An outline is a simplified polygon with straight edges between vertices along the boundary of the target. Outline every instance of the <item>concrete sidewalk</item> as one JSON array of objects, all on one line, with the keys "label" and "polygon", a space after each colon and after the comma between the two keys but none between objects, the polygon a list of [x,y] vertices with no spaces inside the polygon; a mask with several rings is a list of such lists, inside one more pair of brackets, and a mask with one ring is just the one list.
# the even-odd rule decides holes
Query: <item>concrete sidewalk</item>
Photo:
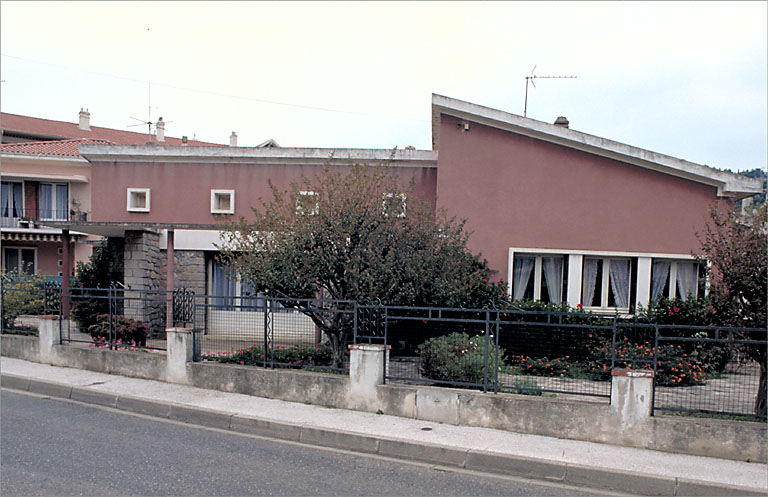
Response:
[{"label": "concrete sidewalk", "polygon": [[768,465],[675,454],[595,443],[519,434],[492,429],[449,425],[398,417],[301,404],[172,384],[47,365],[2,357],[0,364],[2,387],[88,403],[204,426],[314,445],[484,472],[558,482],[591,488],[646,495],[768,495]]}]

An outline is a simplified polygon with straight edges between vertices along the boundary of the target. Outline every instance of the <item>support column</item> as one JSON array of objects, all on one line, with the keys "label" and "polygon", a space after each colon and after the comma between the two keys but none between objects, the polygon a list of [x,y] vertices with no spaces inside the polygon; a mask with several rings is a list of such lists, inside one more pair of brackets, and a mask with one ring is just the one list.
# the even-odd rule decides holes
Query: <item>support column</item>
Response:
[{"label": "support column", "polygon": [[175,267],[174,266],[174,230],[170,229],[167,230],[166,277],[166,329],[173,328],[173,302],[174,280]]},{"label": "support column", "polygon": [[70,310],[70,288],[69,288],[71,269],[70,258],[70,234],[68,229],[62,229],[61,240],[62,238],[62,315],[64,319],[69,318]]}]

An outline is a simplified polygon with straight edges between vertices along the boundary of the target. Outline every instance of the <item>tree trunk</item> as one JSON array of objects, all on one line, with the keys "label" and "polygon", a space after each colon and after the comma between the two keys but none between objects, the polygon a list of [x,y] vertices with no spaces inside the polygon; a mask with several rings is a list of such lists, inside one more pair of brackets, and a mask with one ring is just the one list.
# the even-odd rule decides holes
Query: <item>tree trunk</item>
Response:
[{"label": "tree trunk", "polygon": [[760,368],[760,372],[758,390],[755,402],[755,407],[754,411],[756,416],[759,420],[765,421],[768,417],[768,409],[767,400],[768,394],[768,363],[764,360],[759,362]]},{"label": "tree trunk", "polygon": [[332,353],[333,364],[332,367],[340,370],[343,366],[343,360],[345,353],[344,346],[346,341],[336,333],[327,333],[328,337],[329,337]]}]

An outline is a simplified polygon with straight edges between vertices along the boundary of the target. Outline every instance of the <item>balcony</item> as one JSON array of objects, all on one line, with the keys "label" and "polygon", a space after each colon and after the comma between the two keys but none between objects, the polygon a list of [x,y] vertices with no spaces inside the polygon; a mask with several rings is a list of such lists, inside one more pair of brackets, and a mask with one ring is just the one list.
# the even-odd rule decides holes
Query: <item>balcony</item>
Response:
[{"label": "balcony", "polygon": [[78,221],[87,221],[87,212],[71,210],[37,209],[6,209],[2,212],[1,223],[2,228],[33,228],[45,225],[47,221],[55,222]]}]

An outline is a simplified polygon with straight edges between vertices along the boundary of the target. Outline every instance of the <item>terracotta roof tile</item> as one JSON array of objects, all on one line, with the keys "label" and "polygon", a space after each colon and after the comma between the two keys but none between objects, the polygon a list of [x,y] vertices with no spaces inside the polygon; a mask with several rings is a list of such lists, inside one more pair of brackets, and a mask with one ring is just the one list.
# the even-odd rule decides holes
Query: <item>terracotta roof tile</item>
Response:
[{"label": "terracotta roof tile", "polygon": [[5,153],[11,153],[41,155],[68,156],[75,157],[79,157],[78,146],[83,143],[98,144],[107,144],[114,145],[112,141],[97,139],[72,139],[70,140],[60,140],[12,143],[5,143],[0,145],[0,150]]},{"label": "terracotta roof tile", "polygon": [[[90,126],[90,131],[80,129],[76,123],[57,121],[6,113],[0,113],[0,125],[4,131],[13,131],[64,140],[69,139],[80,139],[84,138],[98,140],[106,140],[115,144],[128,145],[144,145],[148,140],[148,135],[143,133],[106,128],[95,126]],[[166,136],[164,142],[158,142],[153,134],[150,139],[159,145],[171,145],[175,146],[182,145],[182,139]],[[192,140],[188,140],[187,146],[225,146],[220,144]]]}]

